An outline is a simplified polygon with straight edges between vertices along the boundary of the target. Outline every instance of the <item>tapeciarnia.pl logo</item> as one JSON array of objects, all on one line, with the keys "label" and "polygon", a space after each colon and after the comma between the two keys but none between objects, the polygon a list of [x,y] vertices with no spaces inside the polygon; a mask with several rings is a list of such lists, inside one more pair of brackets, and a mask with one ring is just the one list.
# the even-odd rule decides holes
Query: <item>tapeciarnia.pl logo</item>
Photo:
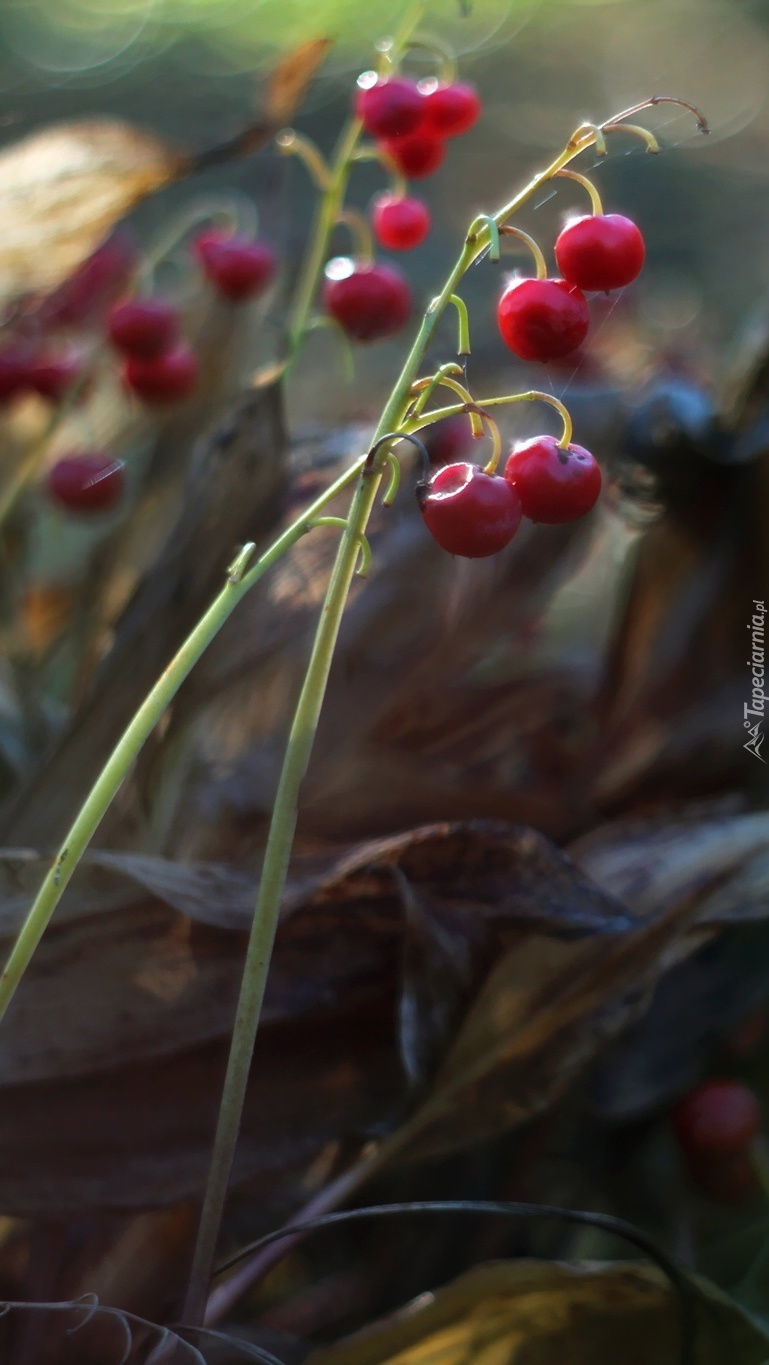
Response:
[{"label": "tapeciarnia.pl logo", "polygon": [[754,613],[747,627],[751,634],[751,658],[747,661],[752,673],[752,686],[751,703],[744,703],[744,728],[748,731],[749,737],[743,747],[761,761],[766,762],[760,752],[764,737],[762,729],[765,711],[766,694],[764,690],[765,676],[764,620],[766,612],[764,601],[753,600]]}]

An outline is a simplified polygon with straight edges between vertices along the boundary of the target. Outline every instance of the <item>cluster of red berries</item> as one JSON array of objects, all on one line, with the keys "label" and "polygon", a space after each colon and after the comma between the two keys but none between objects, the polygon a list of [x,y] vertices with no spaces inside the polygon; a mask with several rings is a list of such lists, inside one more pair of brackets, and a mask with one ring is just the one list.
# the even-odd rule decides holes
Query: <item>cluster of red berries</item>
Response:
[{"label": "cluster of red berries", "polygon": [[501,474],[489,473],[474,463],[457,461],[446,464],[417,489],[420,508],[426,527],[438,544],[449,553],[469,558],[482,558],[496,553],[511,543],[523,516],[536,523],[561,524],[578,519],[592,509],[600,493],[602,480],[600,467],[590,452],[575,443],[562,448],[553,436],[543,435],[515,444]]},{"label": "cluster of red berries", "polygon": [[761,1110],[754,1092],[741,1081],[730,1078],[711,1078],[681,1098],[673,1107],[670,1115],[672,1128],[692,1178],[711,1198],[720,1202],[739,1202],[757,1191],[759,1184],[751,1152],[761,1129]]},{"label": "cluster of red berries", "polygon": [[584,341],[589,330],[590,314],[584,291],[609,291],[629,285],[640,273],[645,257],[644,239],[636,224],[623,215],[597,213],[569,221],[555,242],[555,255],[561,278],[514,278],[505,289],[498,303],[497,320],[503,340],[514,354],[527,361],[549,361],[561,359],[577,349]]},{"label": "cluster of red berries", "polygon": [[446,140],[464,134],[476,123],[481,111],[479,95],[472,86],[460,83],[445,84],[432,80],[417,83],[403,76],[379,77],[370,70],[359,76],[355,110],[364,127],[409,179],[424,178],[434,173],[443,162]]},{"label": "cluster of red berries", "polygon": [[[105,243],[43,307],[40,321],[43,331],[71,331],[96,322],[103,326],[108,340],[122,358],[122,383],[148,406],[162,407],[179,403],[192,394],[199,380],[199,364],[193,349],[182,339],[180,314],[173,303],[161,297],[129,297],[113,303],[116,296],[124,293],[136,271],[136,261],[120,243]],[[268,244],[214,228],[198,235],[192,249],[206,279],[223,298],[239,304],[264,292],[277,270],[277,258]],[[107,451],[86,450],[69,452],[50,468],[46,485],[53,502],[71,512],[86,514],[108,512],[118,506],[126,490],[124,465]],[[10,401],[19,394],[34,391],[57,403],[84,374],[84,353],[71,348],[50,350],[48,345],[23,340],[0,350],[0,404]]]},{"label": "cluster of red berries", "polygon": [[[425,178],[438,169],[445,155],[445,140],[467,132],[480,115],[481,102],[473,86],[461,83],[441,84],[436,81],[415,82],[402,76],[380,77],[368,71],[359,78],[355,110],[366,131],[409,179]],[[405,277],[395,267],[375,262],[370,264],[338,257],[329,264],[323,296],[324,308],[352,340],[360,342],[374,341],[395,334],[411,316],[411,290]],[[431,228],[429,208],[416,197],[386,192],[375,197],[370,218],[377,243],[391,251],[408,251],[423,243]]]}]

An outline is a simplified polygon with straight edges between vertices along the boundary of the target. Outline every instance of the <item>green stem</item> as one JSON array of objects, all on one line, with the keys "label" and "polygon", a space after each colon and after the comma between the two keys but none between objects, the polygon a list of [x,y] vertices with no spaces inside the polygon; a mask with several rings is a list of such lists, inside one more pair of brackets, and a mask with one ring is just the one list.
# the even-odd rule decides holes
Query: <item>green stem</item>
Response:
[{"label": "green stem", "polygon": [[18,935],[0,978],[0,1021],[4,1015],[34,952],[69,881],[120,786],[149,736],[200,657],[244,596],[273,564],[308,530],[308,522],[359,475],[363,462],[359,460],[333,483],[301,516],[288,527],[240,579],[231,571],[225,586],[183,644],[132,720],[104,766],[62,844]]},{"label": "green stem", "polygon": [[241,1121],[249,1072],[296,825],[299,790],[308,766],[341,622],[360,547],[381,479],[381,469],[376,467],[361,474],[337,554],[305,678],[296,709],[274,806],[237,1011],[198,1237],[183,1315],[185,1323],[195,1325],[203,1321],[217,1238]]},{"label": "green stem", "polygon": [[359,120],[352,119],[343,131],[330,167],[328,188],[322,194],[312,234],[310,248],[305,259],[288,320],[288,334],[290,357],[295,358],[306,333],[323,268],[328,255],[330,239],[341,213],[352,164],[352,158],[363,127]]}]

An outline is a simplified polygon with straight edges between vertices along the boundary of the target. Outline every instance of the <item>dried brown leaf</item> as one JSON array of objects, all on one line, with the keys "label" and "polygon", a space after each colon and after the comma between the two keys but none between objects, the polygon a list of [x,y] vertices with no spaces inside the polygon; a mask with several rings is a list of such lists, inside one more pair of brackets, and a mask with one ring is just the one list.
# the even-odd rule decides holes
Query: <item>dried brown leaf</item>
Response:
[{"label": "dried brown leaf", "polygon": [[[314,1351],[307,1365],[460,1365],[472,1360],[498,1365],[594,1365],[679,1365],[681,1306],[668,1281],[644,1264],[553,1263],[521,1260],[479,1266],[451,1284],[412,1303],[398,1313],[333,1346]],[[698,1281],[701,1291],[696,1300],[698,1365],[722,1365],[727,1358],[743,1365],[764,1365],[769,1348],[769,1339],[727,1296],[705,1281]]]},{"label": "dried brown leaf", "polygon": [[119,120],[92,119],[57,124],[27,137],[0,152],[0,303],[26,293],[38,294],[55,288],[90,254],[107,232],[137,201],[174,178],[184,163],[177,152],[156,136]]},{"label": "dried brown leaf", "polygon": [[637,920],[646,920],[666,906],[697,896],[701,923],[731,922],[768,916],[766,893],[769,888],[769,815],[765,812],[733,814],[693,807],[659,817],[618,820],[602,826],[570,847],[572,857],[598,885],[622,901]]},{"label": "dried brown leaf", "polygon": [[325,58],[332,44],[331,39],[311,39],[292,49],[279,63],[271,73],[267,85],[265,105],[265,115],[272,124],[279,126],[291,120],[302,101],[308,85]]}]

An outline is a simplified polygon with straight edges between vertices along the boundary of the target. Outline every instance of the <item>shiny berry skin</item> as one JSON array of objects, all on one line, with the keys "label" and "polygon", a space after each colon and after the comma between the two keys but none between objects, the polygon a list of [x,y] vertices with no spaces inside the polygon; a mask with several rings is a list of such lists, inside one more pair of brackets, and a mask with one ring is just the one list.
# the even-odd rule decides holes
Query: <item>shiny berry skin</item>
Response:
[{"label": "shiny berry skin", "polygon": [[441,467],[418,491],[420,509],[427,528],[439,545],[449,553],[468,558],[482,558],[497,553],[513,540],[521,519],[521,506],[515,490],[504,478],[486,473],[476,464],[460,462]]},{"label": "shiny berry skin", "polygon": [[439,137],[450,138],[464,134],[478,121],[482,107],[481,100],[473,86],[461,82],[448,85],[440,85],[425,96],[424,128]]},{"label": "shiny berry skin", "polygon": [[602,481],[601,470],[593,455],[581,446],[572,443],[562,451],[554,436],[542,435],[517,444],[508,458],[503,476],[515,489],[519,497],[523,514],[534,522],[555,525],[577,520],[591,510],[599,497]]},{"label": "shiny berry skin", "polygon": [[445,146],[442,140],[429,133],[418,132],[410,136],[386,140],[383,144],[384,149],[392,156],[400,170],[410,179],[427,178],[439,168],[445,158]]},{"label": "shiny berry skin", "polygon": [[141,360],[151,361],[170,351],[176,343],[179,333],[179,319],[176,307],[162,298],[137,298],[125,301],[112,309],[107,320],[107,334],[112,345],[124,355]]},{"label": "shiny berry skin", "polygon": [[581,290],[561,279],[520,278],[512,282],[503,293],[498,305],[497,318],[501,335],[510,350],[524,360],[545,362],[565,356],[579,347],[587,335],[590,320],[588,304]]},{"label": "shiny berry skin", "polygon": [[555,255],[559,270],[564,279],[584,291],[607,291],[627,286],[640,274],[645,258],[645,246],[642,234],[633,221],[621,215],[611,214],[581,217],[568,223],[555,242]]},{"label": "shiny berry skin", "polygon": [[393,267],[382,264],[365,265],[349,263],[353,268],[340,278],[327,277],[323,291],[323,302],[326,310],[352,339],[361,342],[372,342],[396,333],[407,323],[411,313],[411,292],[408,283],[402,274]]},{"label": "shiny berry skin", "polygon": [[369,134],[376,138],[400,137],[415,131],[424,118],[424,99],[415,82],[401,77],[394,77],[386,80],[380,79],[370,86],[359,87],[355,102],[355,112]]},{"label": "shiny berry skin", "polygon": [[154,360],[143,360],[133,357],[127,358],[123,370],[124,383],[145,403],[151,406],[171,405],[184,400],[193,392],[198,383],[199,367],[195,354],[188,346],[182,344]]},{"label": "shiny berry skin", "polygon": [[430,232],[431,221],[428,208],[420,199],[399,197],[386,192],[375,199],[372,210],[372,225],[375,236],[380,245],[394,251],[411,250],[420,244]]},{"label": "shiny berry skin", "polygon": [[121,502],[125,488],[125,473],[123,464],[104,451],[72,454],[61,458],[49,471],[47,477],[47,490],[52,500],[67,511],[87,515],[112,511]]},{"label": "shiny berry skin", "polygon": [[199,235],[194,244],[195,253],[207,278],[220,294],[234,302],[246,301],[257,296],[267,288],[277,272],[277,258],[272,248],[263,241],[249,239],[217,230],[211,230]]},{"label": "shiny berry skin", "polygon": [[729,1078],[714,1078],[705,1082],[678,1101],[671,1110],[671,1122],[678,1141],[687,1158],[694,1160],[728,1156],[748,1152],[761,1129],[761,1110],[755,1094],[743,1083]]}]

